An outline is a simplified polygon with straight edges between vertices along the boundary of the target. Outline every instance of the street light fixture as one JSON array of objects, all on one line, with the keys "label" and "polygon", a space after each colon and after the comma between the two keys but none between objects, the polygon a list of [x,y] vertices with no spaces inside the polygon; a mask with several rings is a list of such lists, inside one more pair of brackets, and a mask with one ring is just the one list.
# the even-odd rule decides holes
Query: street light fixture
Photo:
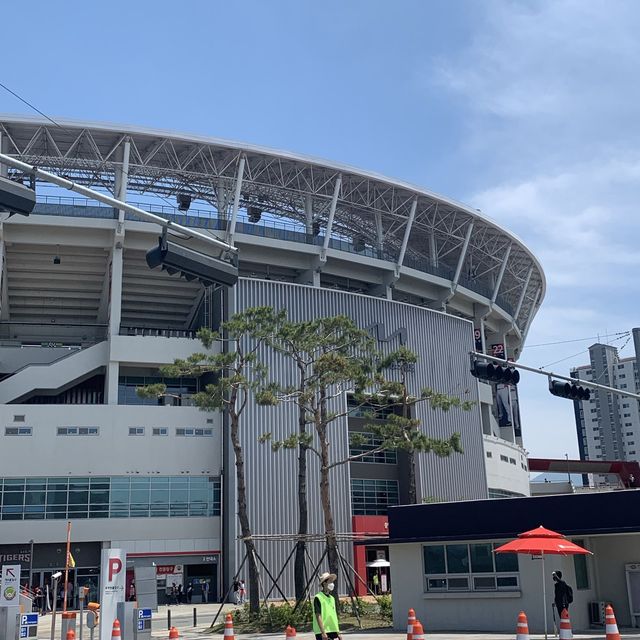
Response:
[{"label": "street light fixture", "polygon": [[55,628],[56,614],[57,602],[56,597],[59,579],[62,577],[62,573],[63,572],[59,571],[52,574],[51,578],[52,590],[52,612],[51,635],[50,640],[55,640]]}]

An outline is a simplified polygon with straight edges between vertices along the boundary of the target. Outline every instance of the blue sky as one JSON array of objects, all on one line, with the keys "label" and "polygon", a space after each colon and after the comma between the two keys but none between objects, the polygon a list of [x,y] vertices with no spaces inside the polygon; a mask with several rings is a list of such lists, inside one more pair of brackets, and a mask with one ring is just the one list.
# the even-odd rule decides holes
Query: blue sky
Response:
[{"label": "blue sky", "polygon": [[[228,138],[314,155],[397,177],[473,205],[520,236],[540,257],[548,279],[548,295],[529,335],[528,345],[601,335],[640,325],[639,283],[640,121],[637,112],[640,95],[640,5],[632,0],[475,1],[403,0],[324,0],[320,3],[280,0],[149,2],[35,2],[26,7],[15,3],[3,8],[5,62],[0,80],[51,116],[136,124]],[[520,384],[526,448],[535,456],[578,455],[571,402],[550,397],[543,377],[528,374]],[[560,372],[587,361],[586,347],[595,340],[526,349],[521,361],[538,367],[576,354],[552,368]],[[0,90],[1,113],[33,113],[26,106]],[[633,355],[630,342],[621,355]]]}]

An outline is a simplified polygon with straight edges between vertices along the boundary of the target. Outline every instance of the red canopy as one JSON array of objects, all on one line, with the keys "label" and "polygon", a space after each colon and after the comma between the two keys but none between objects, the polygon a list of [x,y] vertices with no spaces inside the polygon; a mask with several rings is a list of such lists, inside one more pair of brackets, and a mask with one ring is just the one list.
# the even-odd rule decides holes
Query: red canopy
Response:
[{"label": "red canopy", "polygon": [[561,534],[540,526],[541,527],[519,534],[518,538],[495,549],[496,554],[505,552],[529,554],[558,554],[562,555],[585,554],[592,553],[568,540]]}]

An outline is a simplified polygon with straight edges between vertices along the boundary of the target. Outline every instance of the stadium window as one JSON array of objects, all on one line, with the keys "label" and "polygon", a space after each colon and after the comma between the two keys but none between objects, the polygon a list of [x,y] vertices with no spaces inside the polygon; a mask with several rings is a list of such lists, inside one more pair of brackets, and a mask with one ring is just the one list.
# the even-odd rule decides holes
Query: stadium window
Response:
[{"label": "stadium window", "polygon": [[361,456],[352,462],[365,463],[397,464],[397,455],[395,451],[387,450],[376,451],[373,453],[368,453],[376,449],[381,446],[382,440],[372,433],[366,432],[356,432],[361,436],[367,440],[362,444],[356,444],[350,445],[349,456]]},{"label": "stadium window", "polygon": [[399,495],[398,482],[394,480],[362,479],[351,478],[351,494],[353,515],[386,515],[389,506],[395,505],[399,504]]},{"label": "stadium window", "polygon": [[99,427],[57,427],[57,436],[77,436],[79,435],[84,436],[95,435],[99,435]]},{"label": "stadium window", "polygon": [[214,431],[210,428],[176,428],[176,435],[183,437],[212,437]]},{"label": "stadium window", "polygon": [[152,435],[155,436],[167,436],[168,434],[168,428],[164,427],[160,428],[153,428],[152,431]]},{"label": "stadium window", "polygon": [[5,436],[32,436],[32,427],[5,427]]},{"label": "stadium window", "polygon": [[491,451],[487,451],[486,453],[486,457],[488,458],[492,458],[492,453]]},{"label": "stadium window", "polygon": [[129,436],[144,436],[145,432],[145,428],[143,427],[129,427]]},{"label": "stadium window", "polygon": [[508,456],[500,454],[500,460],[504,462],[509,462],[509,460]]}]

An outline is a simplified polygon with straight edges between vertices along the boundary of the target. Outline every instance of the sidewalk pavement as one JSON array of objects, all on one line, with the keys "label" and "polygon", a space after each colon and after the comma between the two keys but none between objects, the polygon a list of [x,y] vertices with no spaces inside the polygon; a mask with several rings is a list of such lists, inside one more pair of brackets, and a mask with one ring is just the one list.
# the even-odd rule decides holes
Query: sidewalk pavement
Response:
[{"label": "sidewalk pavement", "polygon": [[[153,614],[152,636],[154,640],[168,640],[168,612],[171,611],[171,624],[179,629],[179,640],[222,640],[222,633],[207,633],[210,625],[220,608],[220,603],[190,605],[186,604],[175,606],[160,606],[158,612]],[[463,632],[456,633],[446,632],[434,632],[428,629],[425,634],[428,640],[512,640],[515,636],[515,622],[513,633]],[[381,630],[351,631],[344,634],[344,640],[406,640],[406,634],[388,629]],[[285,640],[284,629],[281,633],[235,634],[242,640]],[[41,617],[38,632],[38,640],[46,640],[50,639],[51,615]],[[581,633],[574,633],[573,637],[577,640],[605,640],[604,629]],[[640,629],[621,629],[622,640],[640,640]],[[237,607],[231,604],[224,604],[217,623],[223,622],[225,613],[234,611]],[[314,640],[313,633],[298,633],[296,640]],[[55,640],[61,640],[60,619],[57,615]],[[541,640],[545,637],[541,634],[530,635],[531,640]],[[197,615],[197,626],[193,627],[193,611],[195,607]],[[85,627],[82,640],[89,640],[90,636],[88,631]],[[555,640],[555,636],[549,634],[549,640]],[[76,630],[76,638],[79,639],[79,634]],[[97,631],[94,637],[98,638]]]}]

